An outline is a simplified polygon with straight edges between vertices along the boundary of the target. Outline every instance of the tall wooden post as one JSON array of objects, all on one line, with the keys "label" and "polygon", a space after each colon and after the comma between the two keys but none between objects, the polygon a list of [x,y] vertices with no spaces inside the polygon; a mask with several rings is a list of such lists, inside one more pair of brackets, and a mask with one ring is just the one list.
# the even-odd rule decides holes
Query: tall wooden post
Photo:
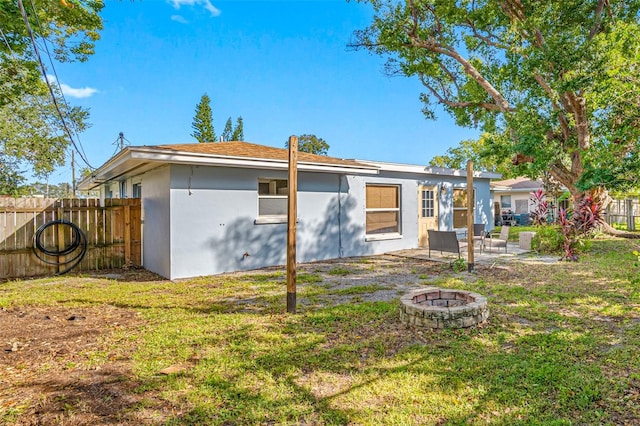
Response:
[{"label": "tall wooden post", "polygon": [[298,138],[295,136],[290,136],[289,141],[289,159],[288,190],[287,251],[287,312],[296,314],[296,230],[297,208],[297,169],[298,147]]},{"label": "tall wooden post", "polygon": [[471,272],[474,270],[474,210],[475,205],[473,181],[473,162],[468,160],[467,165],[467,230],[468,252],[468,271]]}]

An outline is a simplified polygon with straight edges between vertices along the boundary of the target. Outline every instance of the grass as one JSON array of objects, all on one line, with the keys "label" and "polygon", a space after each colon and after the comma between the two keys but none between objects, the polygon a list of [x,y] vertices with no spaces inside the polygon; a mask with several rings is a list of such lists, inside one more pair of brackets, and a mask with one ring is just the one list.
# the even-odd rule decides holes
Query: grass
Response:
[{"label": "grass", "polygon": [[[297,315],[286,315],[282,273],[217,276],[174,282],[122,282],[93,278],[60,277],[0,284],[0,307],[44,306],[92,306],[113,305],[138,311],[145,319],[145,327],[120,337],[136,348],[131,356],[139,393],[153,392],[155,397],[167,401],[182,414],[166,419],[166,424],[324,424],[328,425],[517,424],[634,424],[640,421],[640,269],[634,266],[634,242],[615,239],[597,239],[579,263],[510,265],[508,271],[500,270],[466,280],[445,271],[431,284],[475,291],[489,296],[491,315],[486,326],[464,330],[432,332],[409,329],[398,323],[397,301],[366,302],[307,306]],[[384,285],[369,281],[338,290],[323,284],[321,273],[300,274],[299,302],[306,297],[355,296],[384,289]],[[185,373],[159,376],[158,371],[173,364],[189,364]],[[20,419],[14,408],[0,407],[0,423]],[[329,279],[357,272],[338,266],[328,272]],[[94,353],[90,361],[106,363],[110,360]]]}]

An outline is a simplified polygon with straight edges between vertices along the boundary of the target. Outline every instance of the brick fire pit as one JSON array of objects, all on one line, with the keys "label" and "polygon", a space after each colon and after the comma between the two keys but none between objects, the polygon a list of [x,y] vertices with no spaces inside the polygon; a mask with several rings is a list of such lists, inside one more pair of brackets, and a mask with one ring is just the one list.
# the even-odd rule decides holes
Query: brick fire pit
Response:
[{"label": "brick fire pit", "polygon": [[428,287],[403,296],[400,300],[400,319],[408,325],[435,329],[452,328],[464,328],[473,326],[486,321],[489,315],[489,310],[487,304],[487,299],[479,294],[463,290],[443,289],[435,287]]}]

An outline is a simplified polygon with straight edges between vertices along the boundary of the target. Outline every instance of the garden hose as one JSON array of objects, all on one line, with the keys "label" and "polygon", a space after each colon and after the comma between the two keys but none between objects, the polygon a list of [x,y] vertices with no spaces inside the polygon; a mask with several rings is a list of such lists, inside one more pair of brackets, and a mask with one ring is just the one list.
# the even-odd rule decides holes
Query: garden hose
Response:
[{"label": "garden hose", "polygon": [[[39,227],[34,234],[33,251],[36,257],[43,262],[50,265],[61,266],[65,266],[64,270],[56,273],[55,275],[61,275],[68,272],[80,263],[87,251],[87,242],[86,237],[82,230],[76,225],[69,221],[60,219],[48,222]],[[71,228],[72,234],[72,238],[69,244],[63,248],[59,249],[47,249],[42,242],[42,235],[46,229],[54,226],[67,226]],[[73,255],[64,261],[60,260],[60,256],[68,256]],[[57,260],[50,260],[46,257],[55,257]]]}]

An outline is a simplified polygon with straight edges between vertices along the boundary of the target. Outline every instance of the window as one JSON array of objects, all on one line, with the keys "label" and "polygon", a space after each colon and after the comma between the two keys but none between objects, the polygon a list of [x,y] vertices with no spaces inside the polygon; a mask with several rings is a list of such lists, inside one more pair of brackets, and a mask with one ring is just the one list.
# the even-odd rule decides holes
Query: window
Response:
[{"label": "window", "polygon": [[428,218],[435,217],[435,191],[431,190],[422,190],[422,194],[421,198],[422,202],[421,211],[421,218]]},{"label": "window", "polygon": [[119,184],[119,188],[120,198],[127,198],[126,183],[126,181],[120,181]]},{"label": "window", "polygon": [[[453,228],[463,228],[467,227],[467,189],[453,189]],[[474,191],[474,201],[475,199],[475,189]]]},{"label": "window", "polygon": [[500,198],[501,208],[504,209],[510,209],[511,207],[511,196],[509,195],[501,195]]},{"label": "window", "polygon": [[515,214],[519,214],[528,213],[529,211],[529,201],[527,200],[515,200]]},{"label": "window", "polygon": [[266,216],[270,217],[281,216],[286,216],[287,214],[288,202],[288,184],[286,179],[258,179],[258,216],[262,217]]},{"label": "window", "polygon": [[370,235],[392,233],[400,233],[400,211],[399,186],[383,185],[366,185],[366,234]]},{"label": "window", "polygon": [[133,198],[141,198],[142,194],[142,187],[141,183],[134,183],[132,187],[132,194]]}]

